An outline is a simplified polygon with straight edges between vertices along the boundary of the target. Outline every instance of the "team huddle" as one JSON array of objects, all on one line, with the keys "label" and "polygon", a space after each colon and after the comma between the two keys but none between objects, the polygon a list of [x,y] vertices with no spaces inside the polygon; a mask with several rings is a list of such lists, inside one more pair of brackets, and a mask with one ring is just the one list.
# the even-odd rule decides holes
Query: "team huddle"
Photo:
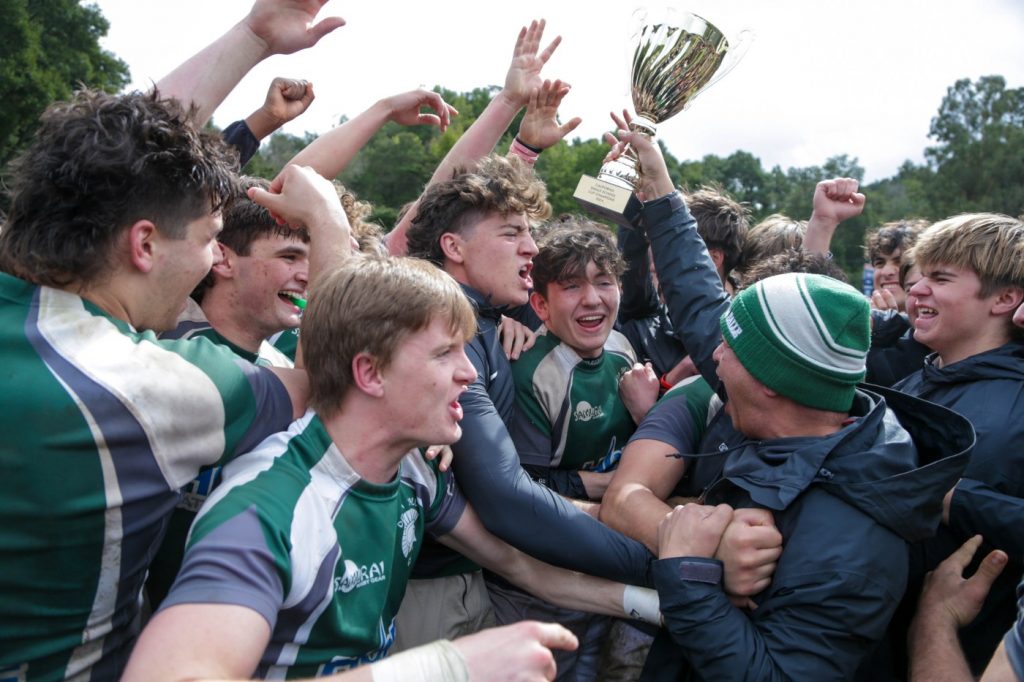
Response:
[{"label": "team huddle", "polygon": [[[246,18],[144,93],[113,95],[85,90],[45,111],[36,138],[10,168],[10,209],[0,228],[0,334],[5,385],[0,472],[8,487],[0,513],[0,680],[168,680],[332,677],[353,680],[919,680],[1024,679],[1024,627],[1016,591],[1024,570],[1024,222],[992,212],[886,224],[867,237],[876,282],[870,298],[849,285],[828,251],[833,233],[865,207],[855,179],[819,182],[808,221],[774,216],[751,228],[747,209],[719,189],[677,190],[656,140],[629,130],[630,114],[613,114],[610,160],[633,148],[642,167],[636,216],[615,231],[583,215],[553,216],[534,162],[580,123],[556,117],[569,85],[540,76],[560,38],[542,48],[543,20],[520,30],[503,87],[454,145],[421,194],[388,233],[366,219],[370,209],[334,180],[385,122],[446,128],[455,112],[437,93],[420,89],[385,98],[305,147],[271,182],[238,174],[266,136],[311,105],[312,84],[275,78],[261,108],[218,134],[203,127],[240,78],[265,57],[310,48],[344,22],[315,18],[326,0],[257,0]],[[522,110],[521,124],[507,153],[492,151]]]}]

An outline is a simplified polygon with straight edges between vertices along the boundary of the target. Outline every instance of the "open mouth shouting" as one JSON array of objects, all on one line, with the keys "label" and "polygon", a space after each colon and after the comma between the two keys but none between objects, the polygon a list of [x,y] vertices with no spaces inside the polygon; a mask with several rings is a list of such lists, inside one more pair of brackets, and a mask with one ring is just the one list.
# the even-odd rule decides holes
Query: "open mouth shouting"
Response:
[{"label": "open mouth shouting", "polygon": [[519,269],[518,273],[519,277],[525,288],[529,289],[533,289],[533,281],[530,274],[533,267],[532,262],[528,262]]}]

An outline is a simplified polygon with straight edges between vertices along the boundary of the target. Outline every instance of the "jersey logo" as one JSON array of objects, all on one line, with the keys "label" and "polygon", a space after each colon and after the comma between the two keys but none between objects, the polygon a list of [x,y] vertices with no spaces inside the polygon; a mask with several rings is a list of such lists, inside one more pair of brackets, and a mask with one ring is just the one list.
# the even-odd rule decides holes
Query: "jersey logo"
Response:
[{"label": "jersey logo", "polygon": [[593,406],[586,401],[580,401],[576,407],[573,416],[574,420],[580,422],[586,422],[604,417],[603,407],[599,405]]},{"label": "jersey logo", "polygon": [[343,576],[334,576],[334,589],[343,593],[348,593],[355,589],[386,580],[384,561],[373,562],[369,565],[358,565],[354,562],[346,559],[344,563],[345,571]]},{"label": "jersey logo", "polygon": [[416,524],[419,514],[418,509],[413,508],[403,512],[398,522],[398,527],[403,530],[401,545],[404,558],[408,558],[416,541]]}]

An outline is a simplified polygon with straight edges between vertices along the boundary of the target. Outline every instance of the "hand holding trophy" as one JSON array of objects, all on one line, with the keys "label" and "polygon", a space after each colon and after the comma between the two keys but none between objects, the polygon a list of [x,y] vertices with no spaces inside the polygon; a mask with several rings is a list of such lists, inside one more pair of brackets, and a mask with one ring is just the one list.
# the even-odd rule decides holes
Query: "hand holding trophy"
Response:
[{"label": "hand holding trophy", "polygon": [[[648,11],[638,10],[640,27],[634,35],[631,96],[637,116],[628,121],[631,132],[654,136],[657,125],[683,110],[695,96],[717,81],[732,69],[749,46],[752,35],[748,30],[741,33],[739,41],[732,46],[720,30],[699,16],[686,12],[676,13],[666,8],[663,17],[653,18]],[[597,178],[583,175],[573,196],[586,210],[624,226],[630,226],[627,207],[638,185],[639,160],[634,150],[628,147],[617,158],[604,164]]]}]

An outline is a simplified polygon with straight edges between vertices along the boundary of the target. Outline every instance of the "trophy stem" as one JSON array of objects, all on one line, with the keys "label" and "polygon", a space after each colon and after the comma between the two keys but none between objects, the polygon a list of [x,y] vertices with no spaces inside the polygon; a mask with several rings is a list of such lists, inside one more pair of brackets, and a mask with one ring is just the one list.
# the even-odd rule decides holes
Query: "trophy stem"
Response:
[{"label": "trophy stem", "polygon": [[[637,153],[631,145],[627,144],[618,158],[603,165],[598,175],[598,179],[634,193],[639,184],[640,175],[642,171]],[[630,123],[630,130],[652,138],[657,130],[654,123],[645,117],[639,116]]]}]

